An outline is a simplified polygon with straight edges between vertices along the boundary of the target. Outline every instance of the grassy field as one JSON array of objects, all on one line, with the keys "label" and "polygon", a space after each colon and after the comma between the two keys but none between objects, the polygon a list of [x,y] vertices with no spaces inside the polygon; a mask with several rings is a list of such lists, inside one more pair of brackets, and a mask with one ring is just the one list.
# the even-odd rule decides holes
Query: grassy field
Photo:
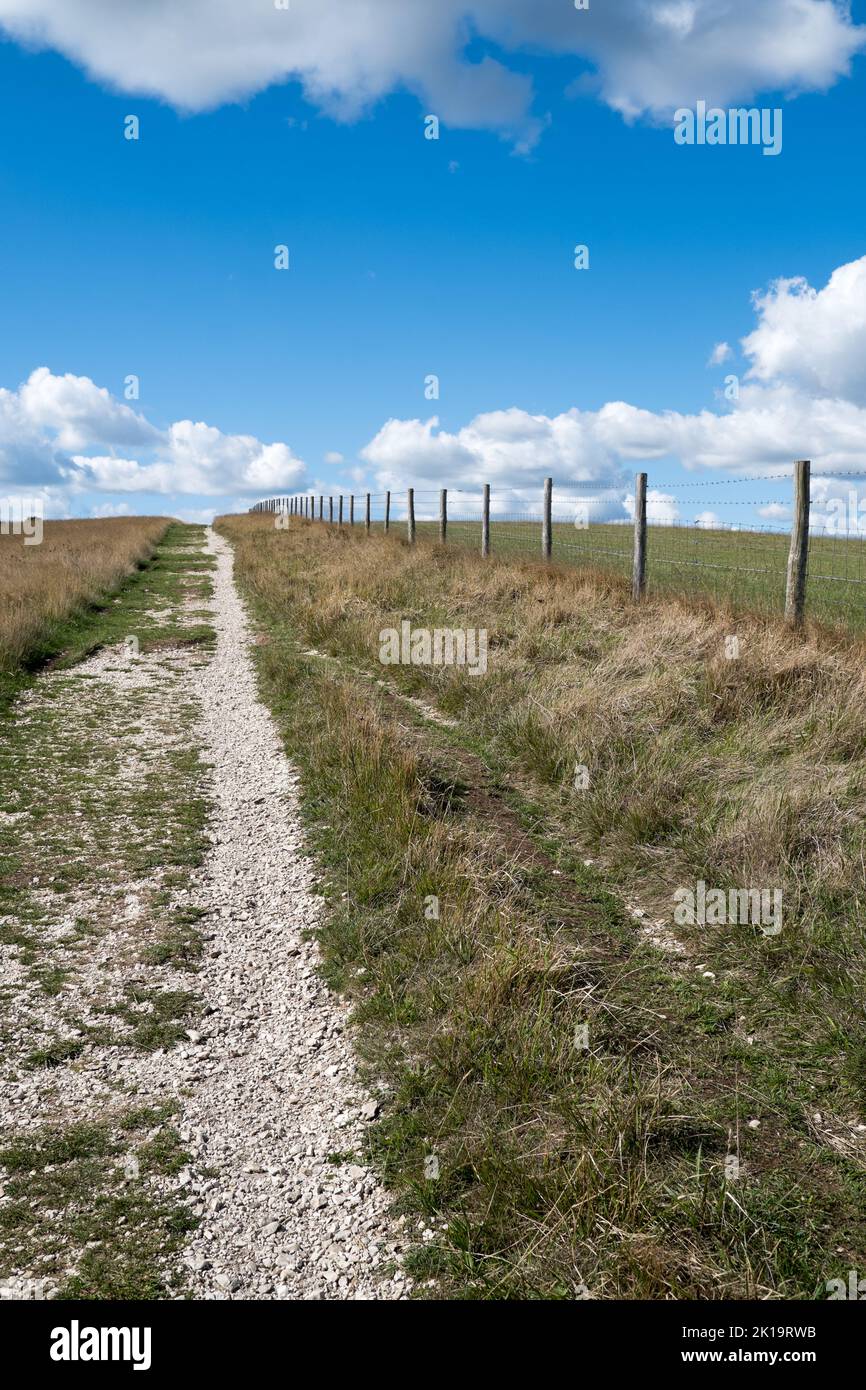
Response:
[{"label": "grassy field", "polygon": [[[701,593],[744,610],[777,615],[783,612],[790,536],[782,531],[717,530],[682,524],[674,526],[650,525],[648,529],[647,583],[649,592],[689,595]],[[811,537],[806,611],[817,620],[861,630],[866,622],[866,538],[833,537],[816,533]],[[630,525],[594,524],[581,531],[571,524],[553,522],[553,558],[557,563],[596,566],[630,578],[632,571],[633,532]],[[494,553],[538,558],[541,544],[541,521],[528,518],[514,521],[491,521],[491,546]],[[449,519],[448,543],[480,551],[481,520]],[[419,539],[437,540],[438,523],[418,522]],[[404,535],[405,524],[396,523],[394,530]]]},{"label": "grassy field", "polygon": [[[866,682],[863,646],[816,628],[796,638],[775,622],[653,596],[636,609],[616,575],[498,558],[486,564],[465,552],[300,523],[280,532],[266,516],[223,518],[259,626],[261,683],[303,777],[308,832],[327,879],[328,914],[321,938],[329,979],[353,999],[363,1058],[386,1098],[370,1147],[400,1201],[428,1230],[413,1266],[433,1297],[824,1298],[826,1282],[866,1263],[866,1024],[863,1017],[866,824]],[[488,672],[379,664],[379,632],[408,618],[414,626],[485,628],[490,636]],[[783,892],[784,930],[771,937],[752,924],[678,927],[672,894],[700,880],[720,888],[761,886]],[[739,635],[741,658],[726,660],[725,636]]]},{"label": "grassy field", "polygon": [[0,704],[17,688],[20,673],[45,661],[74,640],[74,625],[96,607],[104,604],[123,580],[148,560],[169,524],[166,519],[134,517],[45,523],[42,544],[26,545],[21,535],[0,534]]}]

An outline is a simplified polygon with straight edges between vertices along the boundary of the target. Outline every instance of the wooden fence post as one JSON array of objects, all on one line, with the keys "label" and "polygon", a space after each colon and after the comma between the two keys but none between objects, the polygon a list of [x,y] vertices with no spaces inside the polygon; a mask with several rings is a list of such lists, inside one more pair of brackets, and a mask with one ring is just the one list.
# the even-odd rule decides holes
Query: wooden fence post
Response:
[{"label": "wooden fence post", "polygon": [[338,524],[341,528],[343,523],[343,495],[339,495],[338,504],[339,508],[338,513]]},{"label": "wooden fence post", "polygon": [[636,475],[634,525],[634,538],[632,595],[634,600],[639,600],[644,596],[646,581],[647,505],[647,473],[641,472]]},{"label": "wooden fence post", "polygon": [[483,491],[482,520],[481,550],[482,557],[487,558],[490,553],[490,485],[485,483]]},{"label": "wooden fence post", "polygon": [[329,524],[333,524],[333,496],[329,496],[328,502],[329,506]]},{"label": "wooden fence post", "polygon": [[384,531],[388,533],[390,524],[390,510],[391,494],[389,490],[386,494],[384,521]]},{"label": "wooden fence post", "polygon": [[371,526],[371,496],[368,492],[365,497],[365,531],[369,534]]},{"label": "wooden fence post", "polygon": [[408,541],[411,546],[415,543],[416,535],[414,503],[414,488],[409,488],[407,494],[407,531]]},{"label": "wooden fence post", "polygon": [[324,499],[323,495],[319,495],[319,518],[320,522],[323,521]]},{"label": "wooden fence post", "polygon": [[542,528],[542,550],[543,558],[547,561],[551,560],[552,548],[552,478],[547,478],[544,482],[543,515]]},{"label": "wooden fence post", "polygon": [[439,519],[439,543],[445,545],[447,540],[447,489],[440,489],[440,496]]},{"label": "wooden fence post", "polygon": [[805,605],[809,539],[810,481],[810,460],[797,460],[794,466],[794,512],[787,572],[785,615],[786,621],[793,626],[799,626],[803,620]]},{"label": "wooden fence post", "polygon": [[350,526],[354,526],[354,495],[350,495],[349,502],[349,522]]}]

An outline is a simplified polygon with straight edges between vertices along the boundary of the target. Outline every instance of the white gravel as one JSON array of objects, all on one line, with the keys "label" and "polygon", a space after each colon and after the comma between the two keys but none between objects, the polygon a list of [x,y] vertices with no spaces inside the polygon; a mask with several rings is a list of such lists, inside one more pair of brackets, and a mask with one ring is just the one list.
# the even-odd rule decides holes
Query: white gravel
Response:
[{"label": "white gravel", "polygon": [[275,724],[259,698],[250,653],[252,634],[233,579],[233,553],[228,543],[209,530],[208,550],[216,556],[214,618],[218,645],[213,659],[195,672],[194,687],[203,711],[199,740],[213,769],[212,849],[196,889],[198,901],[215,912],[199,984],[214,1013],[204,1021],[202,1046],[218,1043],[220,1062],[183,1106],[189,1134],[221,1176],[204,1195],[206,1222],[189,1249],[197,1296],[379,1299],[405,1296],[408,1287],[402,1271],[384,1281],[377,1271],[384,1261],[395,1261],[400,1234],[388,1221],[386,1196],[366,1167],[328,1163],[328,1154],[359,1150],[362,1129],[377,1107],[358,1087],[344,1008],[324,987],[316,972],[317,948],[301,936],[315,922],[320,901],[311,894],[312,868],[304,853],[297,798],[298,779],[285,758]]}]

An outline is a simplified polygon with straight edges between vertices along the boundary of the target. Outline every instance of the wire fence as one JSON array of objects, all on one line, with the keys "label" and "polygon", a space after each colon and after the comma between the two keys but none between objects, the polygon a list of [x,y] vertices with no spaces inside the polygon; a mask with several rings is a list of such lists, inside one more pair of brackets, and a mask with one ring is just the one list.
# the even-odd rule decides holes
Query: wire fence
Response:
[{"label": "wire fence", "polygon": [[[270,498],[253,505],[252,512],[273,513],[278,527],[306,521],[403,535],[411,544],[422,542],[464,547],[486,555],[517,555],[615,572],[630,581],[636,600],[647,592],[702,594],[759,612],[783,613],[797,625],[805,615],[859,629],[866,627],[866,516],[860,516],[859,495],[852,489],[847,500],[826,495],[843,480],[866,473],[822,473],[819,500],[812,498],[809,463],[801,461],[788,471],[756,478],[664,483],[649,490],[646,473],[637,474],[633,490],[598,483],[566,488],[554,487],[550,479],[539,493],[497,488],[421,490],[377,494],[309,495]],[[717,514],[728,507],[780,518],[776,521],[726,520]],[[711,496],[710,508],[700,504]]]}]

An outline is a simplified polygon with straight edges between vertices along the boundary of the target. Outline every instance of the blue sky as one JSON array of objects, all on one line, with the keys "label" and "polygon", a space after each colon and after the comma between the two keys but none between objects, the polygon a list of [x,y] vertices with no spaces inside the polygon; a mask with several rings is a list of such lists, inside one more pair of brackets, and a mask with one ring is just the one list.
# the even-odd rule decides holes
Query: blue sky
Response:
[{"label": "blue sky", "polygon": [[[866,466],[865,194],[862,167],[864,56],[854,55],[845,12],[813,72],[810,35],[783,83],[771,57],[761,86],[757,40],[777,48],[788,0],[766,0],[765,28],[751,38],[749,71],[705,69],[686,51],[679,66],[661,49],[651,96],[618,53],[628,46],[629,0],[599,53],[561,52],[528,11],[520,43],[466,30],[450,44],[470,93],[435,141],[424,139],[424,116],[451,102],[455,69],[429,73],[423,51],[408,78],[376,77],[383,91],[365,105],[357,95],[368,76],[349,72],[322,35],[310,35],[295,75],[270,81],[232,70],[229,32],[216,91],[184,90],[184,63],[163,62],[154,33],[153,95],[141,95],[135,47],[93,57],[87,45],[100,24],[98,0],[69,0],[82,26],[71,35],[20,30],[45,8],[39,0],[0,0],[0,26],[13,25],[0,47],[0,273],[3,331],[0,341],[0,491],[45,494],[47,515],[128,509],[204,516],[277,491],[476,486],[485,479],[529,498],[547,472],[563,486],[610,483],[621,515],[624,478],[643,465],[655,484],[782,470],[793,456],[810,455],[826,475]],[[783,109],[784,145],[776,158],[753,146],[681,147],[674,143],[669,109],[702,99]],[[485,58],[533,86],[523,112],[511,94],[472,93],[473,66]],[[310,63],[335,66],[326,95],[310,88]],[[202,437],[165,444],[173,424],[206,423]],[[738,484],[733,497],[766,501],[768,486]],[[727,374],[741,377],[737,403],[720,396]],[[274,246],[289,245],[291,270],[274,270]],[[590,270],[574,270],[575,244],[589,245]],[[140,377],[140,400],[123,401],[127,375]],[[771,285],[802,276],[818,295]],[[123,139],[126,115],[140,118],[140,140]],[[225,82],[264,86],[226,100]],[[82,419],[71,432],[59,419],[67,403]],[[425,377],[440,377],[440,399],[425,399]],[[728,360],[707,366],[715,344],[730,344]],[[733,4],[728,29],[734,39],[746,13]],[[706,506],[699,493],[679,511],[685,519]],[[852,268],[836,291],[825,289],[839,267]],[[704,0],[674,0],[686,19]],[[742,354],[739,340],[759,329],[753,352]],[[719,516],[729,521],[757,514],[746,506]],[[853,4],[851,21],[866,24],[866,6]],[[210,443],[224,462],[207,474]],[[750,302],[753,290],[768,295],[763,312]],[[50,372],[20,395],[36,368]]]}]

